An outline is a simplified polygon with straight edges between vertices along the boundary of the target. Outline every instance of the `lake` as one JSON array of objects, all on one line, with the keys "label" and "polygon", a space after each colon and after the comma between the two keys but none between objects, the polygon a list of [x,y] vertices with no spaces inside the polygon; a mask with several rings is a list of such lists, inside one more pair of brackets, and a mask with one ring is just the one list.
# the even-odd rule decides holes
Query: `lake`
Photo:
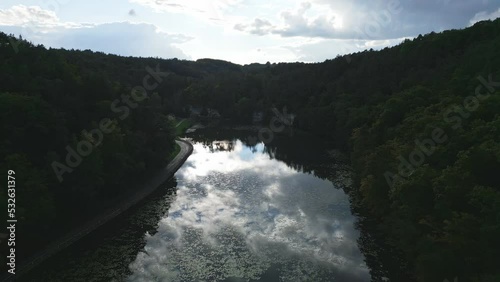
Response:
[{"label": "lake", "polygon": [[193,153],[175,175],[174,179],[166,183],[139,205],[46,262],[25,278],[30,281],[198,281],[370,281],[370,273],[358,244],[359,232],[356,228],[357,218],[351,213],[349,198],[344,189],[349,180],[329,154],[321,141],[306,135],[278,136],[268,145],[257,141],[255,133],[242,131],[202,129],[190,135],[194,148]]}]

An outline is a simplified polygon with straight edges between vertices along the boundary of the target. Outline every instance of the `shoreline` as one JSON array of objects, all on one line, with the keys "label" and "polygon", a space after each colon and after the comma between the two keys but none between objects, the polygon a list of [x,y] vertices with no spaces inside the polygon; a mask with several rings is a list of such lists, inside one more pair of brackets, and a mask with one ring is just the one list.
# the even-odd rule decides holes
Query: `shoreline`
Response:
[{"label": "shoreline", "polygon": [[193,152],[193,147],[191,143],[185,140],[174,140],[182,148],[176,156],[168,165],[161,170],[152,178],[145,182],[139,191],[115,206],[103,212],[87,222],[82,226],[73,230],[52,243],[48,244],[46,248],[36,253],[20,264],[16,268],[16,275],[5,273],[0,277],[0,281],[13,281],[23,275],[66,248],[75,243],[87,235],[123,213],[144,199],[175,174]]}]

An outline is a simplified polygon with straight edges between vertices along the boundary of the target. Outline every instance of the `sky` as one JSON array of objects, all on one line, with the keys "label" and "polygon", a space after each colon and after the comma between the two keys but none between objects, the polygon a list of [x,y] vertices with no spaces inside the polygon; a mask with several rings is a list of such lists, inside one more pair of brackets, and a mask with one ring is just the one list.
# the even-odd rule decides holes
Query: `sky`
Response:
[{"label": "sky", "polygon": [[329,0],[166,0],[15,0],[1,0],[0,5],[0,31],[22,36],[36,44],[42,44],[47,47],[98,51],[126,56],[173,58],[195,60],[202,58],[220,59],[241,64],[274,62],[320,62],[342,55],[372,48],[376,50],[395,45],[407,38],[411,38],[434,31],[468,27],[478,21],[500,17],[500,0]]}]

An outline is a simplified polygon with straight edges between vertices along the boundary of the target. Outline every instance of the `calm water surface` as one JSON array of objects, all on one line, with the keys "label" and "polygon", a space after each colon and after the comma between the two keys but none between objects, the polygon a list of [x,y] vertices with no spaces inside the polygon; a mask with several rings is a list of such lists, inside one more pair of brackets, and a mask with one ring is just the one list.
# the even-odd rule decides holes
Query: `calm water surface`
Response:
[{"label": "calm water surface", "polygon": [[[200,133],[195,137],[193,153],[175,176],[175,181],[168,183],[139,207],[49,261],[29,277],[31,281],[267,281],[370,281],[370,275],[358,246],[359,233],[355,228],[356,218],[351,213],[347,195],[330,181],[317,177],[318,173],[304,172],[318,167],[316,155],[325,155],[321,148],[310,149],[304,143],[291,139],[285,145],[267,146],[261,143],[251,146],[242,138],[225,138],[223,133],[200,138]],[[298,151],[306,155],[305,160],[292,160]]]}]

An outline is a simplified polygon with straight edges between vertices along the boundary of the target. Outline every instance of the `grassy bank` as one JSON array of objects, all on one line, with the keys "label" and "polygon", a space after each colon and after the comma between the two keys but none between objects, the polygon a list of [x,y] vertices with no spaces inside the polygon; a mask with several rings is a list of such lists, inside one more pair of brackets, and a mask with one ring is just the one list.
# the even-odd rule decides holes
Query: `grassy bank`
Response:
[{"label": "grassy bank", "polygon": [[187,119],[183,119],[179,120],[175,120],[175,125],[176,125],[175,129],[175,133],[177,137],[184,135],[188,128],[189,129],[192,125],[192,124],[191,120]]},{"label": "grassy bank", "polygon": [[176,142],[174,151],[172,151],[168,158],[168,162],[170,163],[179,153],[181,149],[181,147]]}]

